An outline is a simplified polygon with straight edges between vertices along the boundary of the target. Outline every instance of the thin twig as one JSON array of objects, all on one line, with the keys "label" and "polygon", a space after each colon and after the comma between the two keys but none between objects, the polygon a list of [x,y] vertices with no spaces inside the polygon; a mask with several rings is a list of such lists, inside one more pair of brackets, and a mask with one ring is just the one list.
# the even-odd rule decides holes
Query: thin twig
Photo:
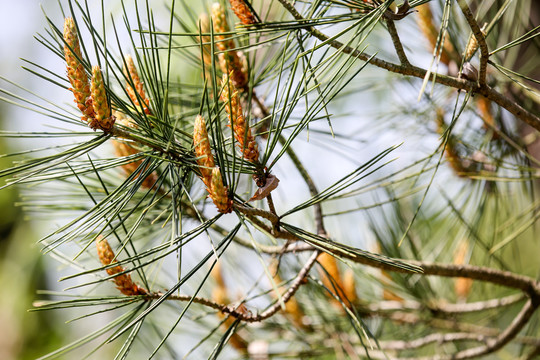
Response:
[{"label": "thin twig", "polygon": [[394,21],[386,17],[385,16],[385,20],[387,25],[388,31],[392,39],[393,44],[401,64],[406,66],[410,65],[410,63],[405,52],[394,22]]},{"label": "thin twig", "polygon": [[460,333],[447,333],[443,334],[439,333],[432,334],[416,339],[404,341],[395,340],[387,341],[380,341],[379,344],[382,350],[407,350],[420,348],[433,343],[441,344],[444,343],[462,341],[468,341],[485,342],[492,339],[494,339],[481,334],[458,332]]},{"label": "thin twig", "polygon": [[242,205],[238,203],[234,203],[233,208],[241,212],[246,215],[259,216],[264,218],[270,221],[275,228],[279,223],[279,218],[275,213],[263,210],[258,208],[254,208]]},{"label": "thin twig", "polygon": [[[376,316],[385,318],[401,324],[406,324],[414,326],[418,326],[420,324],[425,324],[434,328],[468,333],[481,334],[485,336],[495,338],[501,334],[501,330],[468,323],[461,321],[444,319],[430,318],[427,319],[425,316],[420,316],[414,313],[406,312],[394,312],[390,313],[386,312],[382,312],[374,314],[366,314],[369,316]],[[515,338],[515,342],[525,345],[533,346],[540,345],[540,339],[529,336],[519,336]]]},{"label": "thin twig", "polygon": [[[380,343],[382,350],[407,350],[423,346],[435,341],[444,342],[471,340],[483,342],[485,345],[444,356],[439,355],[424,357],[412,357],[402,358],[392,357],[393,360],[442,360],[469,359],[495,352],[503,346],[512,340],[523,345],[536,346],[540,346],[540,340],[536,338],[528,336],[516,336],[520,329],[525,325],[534,311],[529,308],[526,304],[520,313],[508,328],[503,331],[496,329],[441,319],[435,319],[427,321],[428,325],[442,329],[457,330],[461,332],[454,334],[455,339],[443,337],[450,334],[441,334],[429,335],[425,337],[405,342],[399,341],[381,341]],[[426,322],[424,318],[411,313],[393,313],[387,316],[391,320],[416,326],[421,323]],[[370,351],[369,355],[376,359],[380,359],[383,353],[379,351]],[[386,316],[382,312],[380,315]]]},{"label": "thin twig", "polygon": [[[461,351],[445,359],[451,360],[462,360],[469,359],[492,353],[502,348],[514,338],[529,321],[539,305],[537,301],[528,300],[520,312],[508,327],[495,339],[488,341],[486,345]],[[427,358],[431,360],[436,358]]]},{"label": "thin twig", "polygon": [[468,23],[471,28],[473,35],[476,39],[478,43],[480,50],[480,64],[479,79],[478,79],[480,87],[486,86],[486,81],[487,65],[489,58],[489,50],[483,33],[468,5],[466,0],[457,0],[458,3]]},{"label": "thin twig", "polygon": [[457,304],[438,304],[433,308],[437,311],[448,314],[462,314],[466,313],[477,312],[505,307],[518,303],[526,298],[523,294],[514,294],[506,297],[488,300],[469,303]]},{"label": "thin twig", "polygon": [[382,301],[374,304],[362,305],[359,311],[363,312],[367,311],[371,313],[387,312],[392,311],[412,311],[427,310],[438,313],[451,314],[462,314],[474,312],[478,312],[495,309],[512,305],[525,299],[524,294],[517,294],[506,297],[469,303],[457,304],[448,304],[444,303],[438,304],[423,304],[417,301]]},{"label": "thin twig", "polygon": [[[259,322],[269,318],[281,310],[281,302],[277,302],[261,313],[253,315],[249,312],[239,312],[237,306],[220,304],[208,299],[200,297],[195,297],[187,295],[170,295],[166,300],[175,301],[189,301],[210,307],[232,316],[246,322]],[[283,303],[287,303],[292,298],[303,283],[305,278],[315,263],[320,251],[315,251],[298,273],[288,289],[281,297]],[[151,293],[140,297],[146,299],[157,299],[162,297],[164,293]]]},{"label": "thin twig", "polygon": [[271,213],[277,217],[277,221],[272,223],[276,231],[280,231],[279,222],[279,217],[277,214],[273,200],[272,195],[270,194],[268,194],[266,198],[270,213]]}]

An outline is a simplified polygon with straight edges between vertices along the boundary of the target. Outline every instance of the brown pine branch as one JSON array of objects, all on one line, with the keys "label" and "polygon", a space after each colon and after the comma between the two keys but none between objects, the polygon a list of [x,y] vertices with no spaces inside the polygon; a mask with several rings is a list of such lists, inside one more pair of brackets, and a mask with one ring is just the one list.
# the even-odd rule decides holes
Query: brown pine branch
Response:
[{"label": "brown pine branch", "polygon": [[[404,325],[418,326],[422,323],[435,329],[447,330],[455,332],[459,332],[472,333],[494,338],[501,334],[501,330],[469,323],[462,321],[435,318],[427,318],[411,312],[381,312],[379,313],[367,314],[368,316],[386,318],[394,322]],[[518,336],[513,340],[517,343],[530,346],[535,346],[540,344],[540,339],[530,336]]]},{"label": "brown pine branch", "polygon": [[539,305],[538,301],[528,300],[520,312],[513,321],[497,338],[488,340],[485,345],[465,350],[449,356],[440,358],[440,357],[427,358],[426,360],[430,359],[447,360],[461,360],[470,359],[495,352],[503,347],[515,338],[517,335],[529,321]]},{"label": "brown pine branch", "polygon": [[428,310],[435,313],[452,314],[462,314],[496,309],[509,306],[517,303],[527,298],[522,294],[516,294],[510,296],[482,301],[467,303],[460,303],[456,304],[448,303],[423,304],[417,301],[408,300],[402,301],[382,301],[377,303],[362,305],[360,309],[361,312],[378,313],[396,311],[417,311]]},{"label": "brown pine branch", "polygon": [[[480,86],[474,82],[440,74],[436,74],[434,82],[457,89],[478,93],[491,100],[514,115],[517,118],[539,131],[540,131],[540,117],[532,113],[525,109],[517,103],[509,99],[487,85]],[[372,65],[382,68],[395,73],[424,79],[427,72],[426,70],[412,65],[399,65],[377,58],[346,45],[324,34],[312,26],[307,25],[303,28],[312,35],[330,46],[335,48],[344,53],[364,61],[368,62]],[[294,7],[289,1],[285,0],[278,0],[294,18],[300,22],[305,22],[306,20]]]},{"label": "brown pine branch", "polygon": [[385,17],[385,21],[395,49],[401,64],[401,65],[410,66],[410,63],[405,52],[401,41],[398,34],[394,21],[390,19]]},{"label": "brown pine branch", "polygon": [[380,341],[380,347],[384,350],[406,350],[417,349],[433,343],[441,344],[445,343],[463,341],[473,341],[482,343],[494,339],[481,334],[467,333],[461,332],[459,333],[436,333],[412,340],[404,341],[396,340],[384,341]]},{"label": "brown pine branch", "polygon": [[274,212],[262,210],[262,209],[245,206],[238,203],[235,203],[233,206],[234,209],[246,215],[263,217],[264,218],[268,220],[272,223],[273,227],[277,227],[279,223],[279,218]]}]

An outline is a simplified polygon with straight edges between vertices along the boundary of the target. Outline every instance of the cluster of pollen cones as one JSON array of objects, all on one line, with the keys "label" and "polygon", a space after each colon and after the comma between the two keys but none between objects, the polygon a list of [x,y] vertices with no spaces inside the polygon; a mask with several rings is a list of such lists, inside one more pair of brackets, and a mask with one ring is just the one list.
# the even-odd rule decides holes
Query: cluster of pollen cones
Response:
[{"label": "cluster of pollen cones", "polygon": [[66,18],[64,24],[64,52],[67,65],[68,78],[70,82],[77,106],[82,113],[81,119],[87,123],[92,130],[100,129],[106,132],[111,131],[115,121],[114,115],[112,116],[108,101],[101,71],[99,66],[92,66],[92,78],[89,80],[84,68],[78,35],[74,20],[71,18]]}]

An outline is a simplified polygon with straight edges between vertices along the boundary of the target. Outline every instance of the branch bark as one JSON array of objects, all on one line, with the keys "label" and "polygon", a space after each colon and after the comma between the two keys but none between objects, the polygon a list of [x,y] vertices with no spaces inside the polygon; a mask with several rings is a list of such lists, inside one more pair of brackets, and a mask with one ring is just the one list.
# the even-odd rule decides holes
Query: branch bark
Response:
[{"label": "branch bark", "polygon": [[388,18],[384,18],[395,49],[399,59],[402,66],[410,66],[410,63],[405,52],[394,22],[394,21]]}]

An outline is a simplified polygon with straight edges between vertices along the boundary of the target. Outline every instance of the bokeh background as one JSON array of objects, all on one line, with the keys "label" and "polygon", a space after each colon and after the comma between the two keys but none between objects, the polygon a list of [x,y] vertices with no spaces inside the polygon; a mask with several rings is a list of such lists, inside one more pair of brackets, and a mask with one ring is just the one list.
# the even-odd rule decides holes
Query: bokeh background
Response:
[{"label": "bokeh background", "polygon": [[[20,195],[11,187],[0,192],[0,282],[2,286],[0,301],[0,360],[34,359],[62,344],[62,334],[57,325],[65,320],[52,313],[28,313],[36,294],[35,290],[56,287],[56,279],[47,276],[46,268],[50,265],[50,259],[40,256],[40,246],[35,242],[44,227],[26,218],[20,207],[15,206]],[[47,51],[34,40],[33,35],[44,28],[46,23],[41,7],[58,9],[55,1],[16,1],[0,0],[0,69],[0,75],[21,86],[38,92],[40,84],[21,67],[24,63],[21,58],[42,60],[46,66],[54,66],[53,59]],[[38,114],[0,102],[0,126],[2,130],[14,131],[40,125],[44,121]],[[3,137],[0,141],[0,154],[15,152],[24,148],[24,144]],[[4,168],[10,163],[11,159],[2,158],[0,162],[0,167]],[[7,84],[3,81],[7,89],[15,90],[13,86]],[[50,89],[52,95],[60,89]]]}]

